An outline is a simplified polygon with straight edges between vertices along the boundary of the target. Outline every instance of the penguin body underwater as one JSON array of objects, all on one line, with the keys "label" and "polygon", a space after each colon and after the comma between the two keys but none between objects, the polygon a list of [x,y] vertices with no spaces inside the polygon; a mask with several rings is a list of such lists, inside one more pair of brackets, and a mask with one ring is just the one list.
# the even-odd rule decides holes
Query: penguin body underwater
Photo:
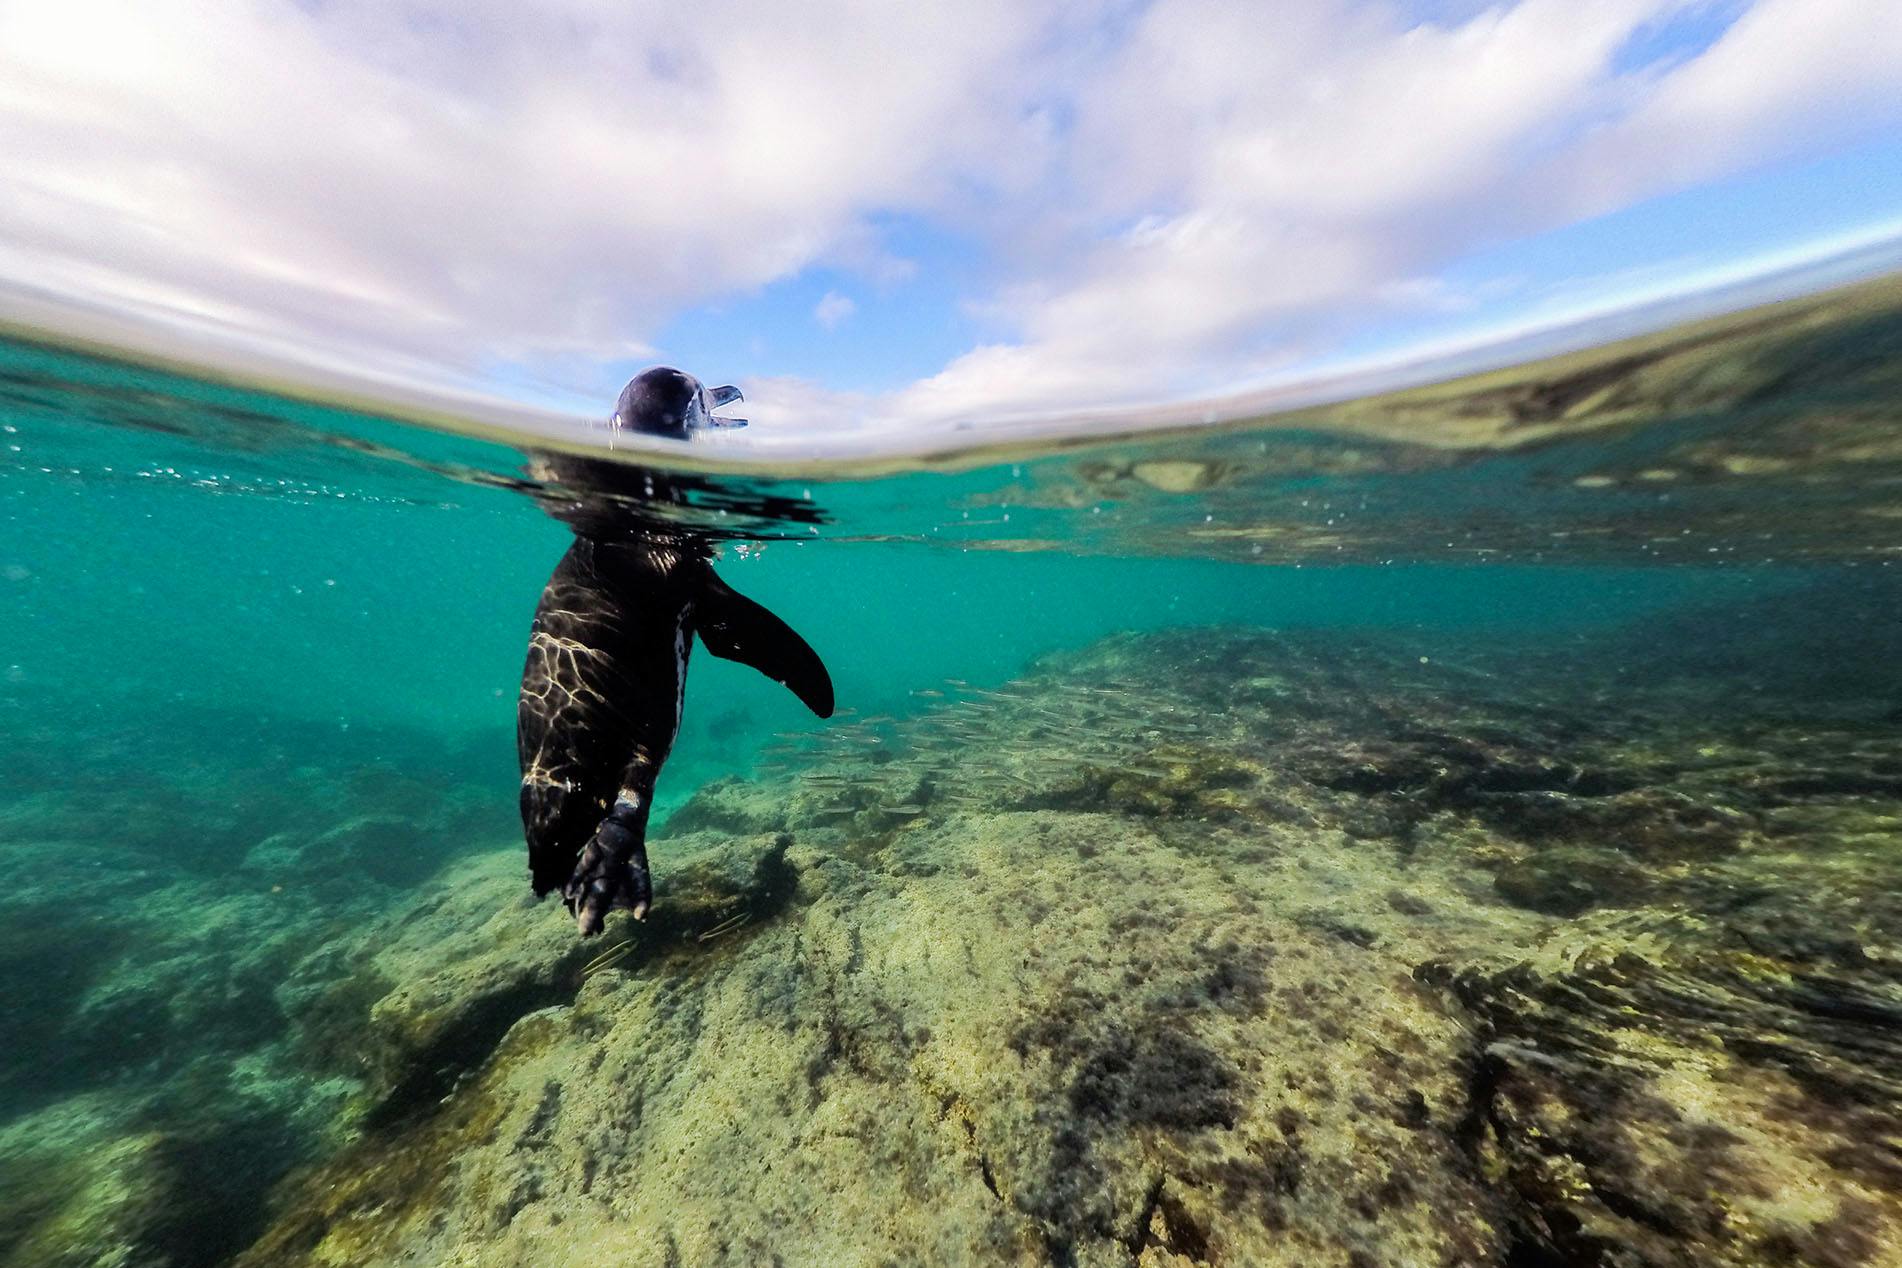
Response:
[{"label": "penguin body underwater", "polygon": [[[622,907],[643,919],[653,900],[645,837],[655,782],[678,733],[690,654],[695,637],[714,655],[747,664],[786,686],[821,719],[833,713],[834,691],[824,663],[804,640],[769,611],[727,587],[712,570],[710,545],[688,530],[640,517],[617,529],[613,515],[568,517],[576,537],[544,588],[532,625],[517,712],[517,737],[522,776],[520,798],[533,887],[538,897],[558,888],[584,936],[599,932],[609,911]],[[689,439],[701,427],[738,425],[710,411],[740,398],[737,388],[708,388],[682,371],[657,366],[631,380],[616,403],[615,427],[675,439]]]}]

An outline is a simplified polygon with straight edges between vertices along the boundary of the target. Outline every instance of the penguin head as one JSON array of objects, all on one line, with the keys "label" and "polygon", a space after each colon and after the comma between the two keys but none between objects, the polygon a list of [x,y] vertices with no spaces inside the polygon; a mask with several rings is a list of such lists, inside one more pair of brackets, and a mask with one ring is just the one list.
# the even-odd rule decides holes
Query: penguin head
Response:
[{"label": "penguin head", "polygon": [[745,420],[713,416],[712,409],[743,399],[739,389],[728,385],[709,389],[691,375],[669,367],[653,367],[632,378],[621,392],[611,422],[613,428],[675,439],[691,439],[697,432],[712,428],[745,426]]}]

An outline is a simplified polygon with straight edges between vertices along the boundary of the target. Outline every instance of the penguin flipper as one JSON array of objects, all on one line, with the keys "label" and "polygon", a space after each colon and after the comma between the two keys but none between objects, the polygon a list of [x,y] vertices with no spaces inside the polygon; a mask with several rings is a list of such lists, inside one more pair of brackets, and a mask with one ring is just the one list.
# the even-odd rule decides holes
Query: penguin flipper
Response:
[{"label": "penguin flipper", "polygon": [[834,709],[834,689],[828,673],[819,656],[799,635],[766,608],[732,590],[709,570],[706,582],[695,602],[695,627],[707,649],[716,656],[748,665],[788,688],[820,718],[830,717]]}]

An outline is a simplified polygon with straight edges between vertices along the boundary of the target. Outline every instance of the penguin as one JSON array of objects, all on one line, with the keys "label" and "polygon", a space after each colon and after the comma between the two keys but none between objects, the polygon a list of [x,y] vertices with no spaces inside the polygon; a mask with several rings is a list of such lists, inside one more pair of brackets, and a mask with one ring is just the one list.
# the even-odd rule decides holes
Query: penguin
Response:
[{"label": "penguin", "polygon": [[[644,920],[653,901],[645,838],[655,785],[679,729],[690,653],[696,638],[711,654],[746,664],[786,686],[821,719],[834,712],[834,686],[819,655],[777,616],[728,587],[713,571],[711,543],[679,524],[602,498],[586,497],[550,508],[573,527],[575,537],[543,590],[531,628],[517,711],[517,740],[521,771],[520,804],[535,895],[559,890],[583,937],[599,933],[610,910],[625,909]],[[716,418],[712,410],[742,398],[736,387],[711,388],[676,368],[655,367],[633,378],[621,392],[611,424],[616,429],[687,441],[703,428],[743,425],[743,420]],[[654,501],[656,476],[613,462],[555,458],[549,462],[557,473],[583,469],[598,483],[609,471],[614,486],[639,487]]]}]

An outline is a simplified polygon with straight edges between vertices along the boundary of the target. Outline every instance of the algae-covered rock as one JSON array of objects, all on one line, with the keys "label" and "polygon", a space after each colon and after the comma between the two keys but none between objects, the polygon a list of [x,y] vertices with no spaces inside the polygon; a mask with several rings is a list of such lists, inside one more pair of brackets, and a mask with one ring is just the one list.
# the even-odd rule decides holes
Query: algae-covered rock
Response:
[{"label": "algae-covered rock", "polygon": [[[173,929],[136,965],[121,942],[75,943],[58,1030],[83,1024],[215,1025],[245,1056],[188,1065],[147,1125],[123,1103],[84,1119],[67,1096],[0,1137],[0,1171],[32,1178],[0,1243],[22,1265],[70,1241],[84,1263],[202,1263],[206,1244],[246,1265],[924,1263],[1568,1266],[1874,1264],[1902,1261],[1902,828],[1902,737],[1865,705],[1812,696],[1813,679],[1734,698],[1674,669],[1641,683],[1617,662],[1522,642],[1482,652],[1371,636],[1200,630],[1111,638],[996,688],[953,689],[913,717],[843,721],[782,753],[779,774],[706,786],[653,835],[654,911],[584,942],[558,903],[532,901],[514,842],[464,854],[405,890],[370,871],[347,899],[302,841],[259,839],[230,891],[199,945]],[[228,1141],[302,1170],[196,1198],[173,1140]],[[216,1080],[238,1080],[260,1111],[178,1135]],[[287,900],[285,928],[211,971],[210,944]],[[401,825],[356,819],[326,839],[346,854]],[[282,1033],[263,1045],[217,999],[268,1010]],[[289,1145],[254,1134],[293,1121]]]},{"label": "algae-covered rock", "polygon": [[1504,900],[1532,911],[1558,916],[1574,916],[1598,905],[1628,906],[1643,900],[1651,891],[1650,879],[1640,867],[1607,851],[1560,847],[1537,851],[1525,859],[1502,868],[1494,875],[1494,888]]},{"label": "algae-covered rock", "polygon": [[1424,966],[1421,977],[1437,980],[1479,1019],[1468,1144],[1483,1169],[1513,1177],[1508,1195],[1518,1235],[1574,1262],[1601,1262],[1619,1256],[1641,1262],[1860,1264],[1890,1261],[1902,1229],[1894,1199],[1902,1173],[1887,1146],[1902,1128],[1902,989],[1791,968],[1749,955],[1714,956],[1658,947],[1651,955],[1598,949],[1560,966],[1521,965],[1505,973],[1446,975],[1442,966]]},{"label": "algae-covered rock", "polygon": [[[570,1006],[525,1018],[533,1055],[515,1055],[516,1032],[445,1112],[344,1158],[308,1184],[318,1206],[294,1208],[254,1262],[278,1262],[290,1246],[315,1238],[308,1262],[358,1262],[367,1249],[442,1261],[667,1263],[785,1258],[788,1262],[1123,1261],[1160,1218],[1178,1244],[1222,1245],[1243,1256],[1289,1236],[1409,1246],[1436,1258],[1486,1230],[1421,1221],[1431,1206],[1468,1207],[1484,1195],[1450,1165],[1458,1063],[1432,1060],[1431,1046],[1456,1053],[1460,1031],[1411,986],[1406,962],[1262,913],[1274,890],[1268,875],[1238,889],[1219,850],[1197,858],[1111,817],[1019,811],[913,833],[903,849],[944,859],[934,877],[856,870],[861,884],[815,898],[728,952],[674,963],[669,973],[611,971],[590,979]],[[458,1159],[442,1189],[414,1196],[409,1160],[450,1152]],[[1345,997],[1364,1006],[1352,1031],[1330,1018],[1327,1001]],[[1379,1175],[1355,1178],[1355,1155],[1371,1148],[1392,1160]],[[355,1193],[349,1213],[332,1203],[340,1183]],[[1227,1210],[1230,1191],[1249,1195],[1241,1211]],[[1130,901],[1089,901],[1105,889]]]},{"label": "algae-covered rock", "polygon": [[216,1263],[237,1252],[262,1229],[264,1193],[288,1165],[284,1141],[269,1121],[206,1117],[190,1125],[148,1123],[128,1130],[108,1097],[96,1094],[71,1099],[8,1124],[0,1134],[0,1262],[8,1268],[148,1268]]},{"label": "algae-covered rock", "polygon": [[571,999],[587,972],[608,966],[636,967],[653,957],[677,954],[712,929],[722,934],[743,929],[742,913],[768,917],[790,899],[794,880],[783,864],[788,840],[777,835],[738,839],[701,835],[673,839],[654,852],[661,902],[645,923],[617,916],[606,940],[582,941],[558,903],[538,904],[528,889],[519,853],[513,849],[469,856],[431,878],[423,898],[362,930],[353,939],[358,952],[321,970],[322,986],[299,1007],[305,1048],[353,1063],[379,1113],[400,1115],[433,1100],[479,1064],[520,1016]]},{"label": "algae-covered rock", "polygon": [[409,907],[411,878],[466,847],[475,804],[494,806],[494,794],[443,768],[442,740],[274,720],[262,731],[251,713],[235,721],[257,743],[229,744],[234,719],[181,707],[157,728],[146,710],[81,709],[74,696],[11,712],[10,777],[37,790],[0,808],[10,880],[0,895],[0,1051],[0,1264],[36,1268],[49,1264],[192,1266],[220,1263],[263,1231],[266,1193],[295,1165],[336,1148],[361,1126],[363,1019],[368,999],[338,1011],[333,1052],[306,1048],[307,1009],[363,959],[353,938],[388,912],[394,895]]},{"label": "algae-covered rock", "polygon": [[[1117,639],[906,725],[846,724],[780,784],[720,783],[690,800],[655,846],[661,922],[583,966],[538,931],[500,959],[545,985],[501,1038],[469,1044],[444,1091],[281,1193],[278,1221],[244,1263],[588,1263],[1543,1264],[1877,1262],[1901,1248],[1894,1170],[1868,1138],[1892,1133],[1894,1061],[1896,839],[1867,782],[1896,751],[1865,728],[1796,746],[1853,794],[1769,777],[1793,761],[1752,724],[1708,712],[1687,728],[1671,699],[1564,700],[1528,656],[1511,678],[1366,644],[1207,633]],[[480,949],[456,970],[410,963],[401,934],[383,965],[395,986],[371,1008],[373,1033],[504,1001]],[[416,946],[456,945],[438,926],[510,929],[521,916],[446,920],[446,899],[418,916]]]}]

